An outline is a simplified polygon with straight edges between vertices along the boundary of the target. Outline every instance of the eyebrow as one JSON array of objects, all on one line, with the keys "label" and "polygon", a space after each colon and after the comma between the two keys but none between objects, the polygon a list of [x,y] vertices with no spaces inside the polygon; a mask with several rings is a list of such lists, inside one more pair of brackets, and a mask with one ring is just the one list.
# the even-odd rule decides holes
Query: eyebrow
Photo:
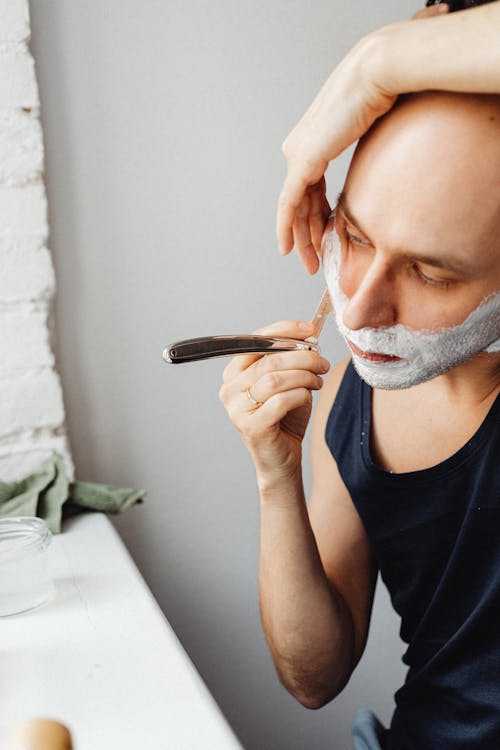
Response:
[{"label": "eyebrow", "polygon": [[[423,254],[417,254],[405,252],[406,256],[422,263],[430,266],[452,271],[458,275],[470,274],[470,270],[467,265],[462,263],[454,257],[448,255],[440,258]],[[345,191],[342,191],[338,196],[335,209],[340,210],[348,221],[362,234],[371,242],[368,234],[361,228],[360,224],[354,216],[348,206]]]}]

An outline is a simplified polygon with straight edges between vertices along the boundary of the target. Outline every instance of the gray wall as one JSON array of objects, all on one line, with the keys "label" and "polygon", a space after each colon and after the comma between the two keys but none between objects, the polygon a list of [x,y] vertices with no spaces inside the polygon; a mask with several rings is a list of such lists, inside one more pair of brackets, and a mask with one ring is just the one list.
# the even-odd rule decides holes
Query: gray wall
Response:
[{"label": "gray wall", "polygon": [[[115,523],[176,632],[247,750],[349,749],[350,723],[357,707],[372,706],[387,721],[392,708],[392,694],[402,674],[396,621],[384,592],[379,589],[368,653],[343,695],[328,708],[312,713],[294,703],[277,682],[260,628],[257,600],[258,508],[252,465],[216,397],[224,362],[217,361],[176,368],[162,364],[162,347],[172,339],[215,333],[245,332],[274,319],[310,316],[322,290],[321,278],[307,278],[295,256],[284,259],[277,254],[274,232],[275,203],[285,170],[279,146],[335,64],[364,32],[413,12],[410,0],[303,2],[140,0],[32,0],[33,50],[37,62],[46,145],[51,241],[58,280],[56,315],[59,366],[63,380],[71,441],[79,478],[148,489],[148,500]],[[345,353],[331,322],[324,331],[323,352],[335,362]],[[330,195],[341,187],[347,161],[342,157],[329,171]]]}]

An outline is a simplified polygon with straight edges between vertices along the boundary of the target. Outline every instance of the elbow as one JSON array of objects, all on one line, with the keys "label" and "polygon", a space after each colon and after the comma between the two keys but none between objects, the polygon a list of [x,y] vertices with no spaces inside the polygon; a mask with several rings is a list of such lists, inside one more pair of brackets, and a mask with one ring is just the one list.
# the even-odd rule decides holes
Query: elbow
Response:
[{"label": "elbow", "polygon": [[322,708],[328,704],[333,700],[341,693],[348,681],[348,679],[335,683],[316,685],[310,683],[306,684],[301,682],[285,680],[281,679],[282,683],[289,693],[304,707],[310,710],[317,710]]},{"label": "elbow", "polygon": [[[348,683],[354,668],[351,650],[346,647],[340,653],[334,654],[330,652],[316,654],[314,659],[308,651],[297,654],[297,649],[280,650],[272,649],[273,659],[277,674],[283,686],[301,705],[310,710],[317,710],[327,705],[341,693]],[[290,657],[290,652],[294,653],[295,657]]]},{"label": "elbow", "polygon": [[336,694],[331,695],[307,694],[295,694],[294,697],[302,706],[312,711],[318,710],[322,708],[332,701],[336,696]]}]

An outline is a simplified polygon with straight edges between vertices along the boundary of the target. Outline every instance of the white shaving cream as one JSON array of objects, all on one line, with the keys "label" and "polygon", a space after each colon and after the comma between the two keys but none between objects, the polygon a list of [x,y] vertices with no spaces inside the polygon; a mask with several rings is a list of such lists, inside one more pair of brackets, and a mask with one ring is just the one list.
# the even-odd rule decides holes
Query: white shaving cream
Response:
[{"label": "white shaving cream", "polygon": [[489,296],[458,325],[433,331],[413,331],[400,324],[388,327],[368,328],[353,330],[346,327],[343,322],[344,311],[349,301],[341,288],[339,275],[341,258],[341,244],[335,226],[323,242],[323,268],[339,330],[342,335],[365,353],[382,354],[398,357],[396,361],[370,361],[352,352],[353,363],[359,375],[372,387],[384,389],[401,389],[408,388],[441,375],[484,351],[489,353],[500,352],[500,291]]}]

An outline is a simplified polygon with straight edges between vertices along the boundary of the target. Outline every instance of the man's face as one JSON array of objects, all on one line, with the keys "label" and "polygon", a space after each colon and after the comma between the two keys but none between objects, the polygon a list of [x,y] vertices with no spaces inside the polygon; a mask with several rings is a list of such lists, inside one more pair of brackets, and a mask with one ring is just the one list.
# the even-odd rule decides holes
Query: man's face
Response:
[{"label": "man's face", "polygon": [[[498,122],[491,120],[491,112],[476,112],[468,100],[428,95],[410,100],[389,116],[362,142],[353,159],[342,195],[337,206],[335,223],[340,249],[340,287],[346,298],[342,322],[348,329],[383,328],[400,325],[411,331],[436,331],[461,324],[485,299],[500,289],[500,106],[496,107]],[[334,226],[332,218],[326,227],[325,239]]]}]

